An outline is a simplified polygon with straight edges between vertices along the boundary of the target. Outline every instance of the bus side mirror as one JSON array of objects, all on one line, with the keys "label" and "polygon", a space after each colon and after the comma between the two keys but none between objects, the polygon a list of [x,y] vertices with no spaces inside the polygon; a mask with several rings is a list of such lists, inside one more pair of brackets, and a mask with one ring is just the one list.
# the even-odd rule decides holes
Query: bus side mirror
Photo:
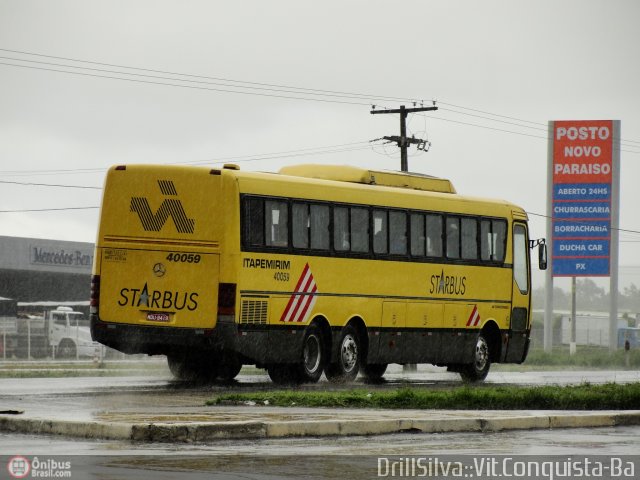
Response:
[{"label": "bus side mirror", "polygon": [[547,245],[542,243],[538,245],[538,255],[539,269],[542,270],[546,270],[547,268]]}]

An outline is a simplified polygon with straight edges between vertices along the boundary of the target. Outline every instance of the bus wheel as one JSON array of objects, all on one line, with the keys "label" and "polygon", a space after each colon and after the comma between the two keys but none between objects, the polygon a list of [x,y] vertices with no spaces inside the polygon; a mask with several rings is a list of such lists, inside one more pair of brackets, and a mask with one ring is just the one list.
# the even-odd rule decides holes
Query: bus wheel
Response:
[{"label": "bus wheel", "polygon": [[206,361],[205,357],[186,355],[167,355],[169,369],[176,379],[186,381],[214,381],[218,374],[217,365],[210,361]]},{"label": "bus wheel", "polygon": [[74,342],[68,339],[63,339],[60,343],[57,350],[57,358],[61,358],[65,359],[76,358],[76,346]]},{"label": "bus wheel", "polygon": [[228,381],[233,380],[238,374],[242,368],[242,364],[235,353],[229,353],[224,356],[222,361],[218,366],[217,372],[218,376],[221,380]]},{"label": "bus wheel", "polygon": [[330,381],[337,383],[349,382],[355,379],[359,371],[361,360],[361,354],[359,338],[356,329],[351,325],[347,325],[342,331],[339,343],[338,360],[337,362],[329,364],[325,370],[325,374]]},{"label": "bus wheel", "polygon": [[274,383],[281,385],[288,385],[295,384],[299,383],[299,379],[298,370],[296,365],[288,364],[275,364],[267,367],[267,371],[269,376]]},{"label": "bus wheel", "polygon": [[480,333],[477,339],[474,352],[474,359],[473,363],[464,365],[461,368],[459,373],[464,382],[475,382],[484,380],[487,376],[490,368],[490,350],[489,345],[483,333]]},{"label": "bus wheel", "polygon": [[367,380],[373,382],[381,380],[387,368],[387,364],[368,364],[363,367],[363,374]]},{"label": "bus wheel", "polygon": [[306,330],[303,342],[302,361],[299,366],[299,380],[303,383],[315,383],[320,379],[325,365],[324,356],[325,349],[323,344],[322,333],[317,325],[310,325]]}]

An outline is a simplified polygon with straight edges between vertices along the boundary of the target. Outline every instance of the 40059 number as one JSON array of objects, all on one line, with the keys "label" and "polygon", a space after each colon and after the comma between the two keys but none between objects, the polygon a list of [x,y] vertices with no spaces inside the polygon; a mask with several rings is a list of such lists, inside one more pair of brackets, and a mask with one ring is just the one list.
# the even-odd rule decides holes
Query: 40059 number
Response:
[{"label": "40059 number", "polygon": [[177,262],[184,263],[199,263],[201,260],[201,255],[197,254],[187,253],[170,253],[166,258],[167,261]]},{"label": "40059 number", "polygon": [[290,277],[288,272],[281,272],[279,271],[274,274],[274,280],[282,282],[286,282],[289,281]]}]

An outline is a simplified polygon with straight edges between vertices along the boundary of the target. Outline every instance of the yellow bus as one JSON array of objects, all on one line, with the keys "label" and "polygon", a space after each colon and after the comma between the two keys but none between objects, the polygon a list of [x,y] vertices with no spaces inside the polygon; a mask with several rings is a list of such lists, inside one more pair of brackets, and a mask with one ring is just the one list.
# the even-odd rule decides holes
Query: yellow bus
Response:
[{"label": "yellow bus", "polygon": [[531,293],[527,213],[511,203],[459,196],[448,180],[423,175],[336,166],[304,165],[281,168],[279,173],[242,172],[235,164],[215,169],[199,167],[129,165],[112,167],[106,177],[92,278],[91,301],[92,338],[121,352],[165,355],[176,378],[233,379],[244,364],[265,368],[275,383],[316,382],[324,373],[331,382],[352,381],[359,372],[369,379],[381,379],[388,364],[431,364],[447,367],[471,382],[485,379],[492,362],[523,363],[529,348]]}]

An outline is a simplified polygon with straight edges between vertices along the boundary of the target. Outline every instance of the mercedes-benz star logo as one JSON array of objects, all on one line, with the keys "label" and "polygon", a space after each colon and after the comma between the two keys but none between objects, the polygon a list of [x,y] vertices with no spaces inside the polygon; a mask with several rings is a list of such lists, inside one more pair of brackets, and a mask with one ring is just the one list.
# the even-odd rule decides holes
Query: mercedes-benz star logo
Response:
[{"label": "mercedes-benz star logo", "polygon": [[155,276],[160,277],[164,276],[166,272],[166,270],[165,266],[161,263],[156,263],[153,268],[153,272]]}]

